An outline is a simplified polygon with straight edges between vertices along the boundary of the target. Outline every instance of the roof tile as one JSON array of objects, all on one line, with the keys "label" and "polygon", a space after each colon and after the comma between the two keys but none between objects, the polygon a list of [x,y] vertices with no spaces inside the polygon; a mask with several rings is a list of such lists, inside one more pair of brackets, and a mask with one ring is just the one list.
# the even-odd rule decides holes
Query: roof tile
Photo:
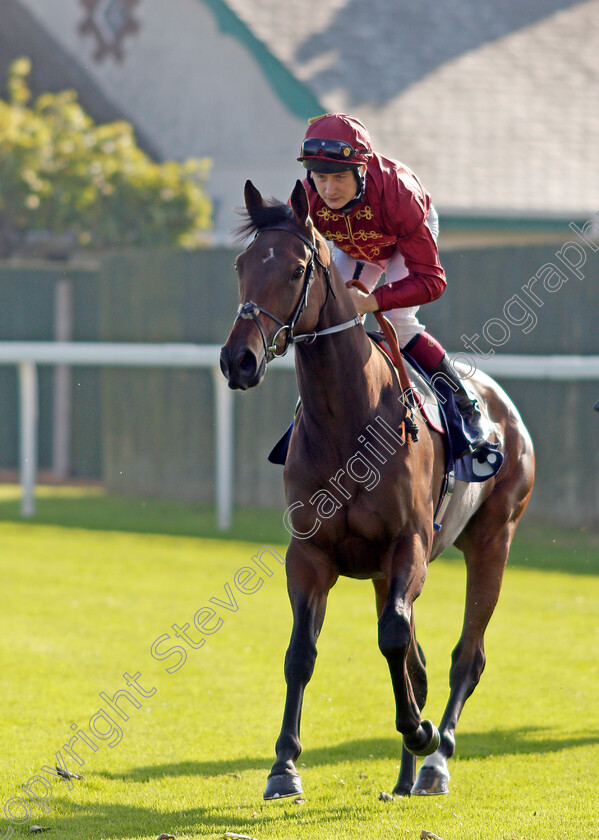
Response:
[{"label": "roof tile", "polygon": [[505,0],[501,3],[480,4],[479,0],[452,0],[431,6],[415,0],[328,0],[285,0],[229,0],[229,5],[264,44],[330,110],[350,110],[367,123],[377,149],[412,166],[431,191],[436,204],[448,212],[480,208],[481,212],[562,213],[594,213],[599,206],[599,0],[543,0]]}]

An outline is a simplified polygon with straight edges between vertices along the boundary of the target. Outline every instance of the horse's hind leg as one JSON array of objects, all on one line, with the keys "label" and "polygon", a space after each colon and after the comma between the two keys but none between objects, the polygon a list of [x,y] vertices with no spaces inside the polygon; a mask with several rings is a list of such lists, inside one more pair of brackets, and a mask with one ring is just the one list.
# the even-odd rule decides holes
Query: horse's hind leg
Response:
[{"label": "horse's hind leg", "polygon": [[462,632],[458,643],[453,652],[450,673],[450,696],[439,729],[441,740],[438,750],[424,760],[411,793],[418,795],[443,794],[448,792],[449,773],[447,769],[447,761],[455,752],[455,730],[465,702],[475,689],[485,666],[484,633],[498,600],[510,544],[516,525],[513,520],[494,532],[487,517],[482,516],[477,522],[473,523],[457,544],[464,554],[467,566],[466,604]]}]

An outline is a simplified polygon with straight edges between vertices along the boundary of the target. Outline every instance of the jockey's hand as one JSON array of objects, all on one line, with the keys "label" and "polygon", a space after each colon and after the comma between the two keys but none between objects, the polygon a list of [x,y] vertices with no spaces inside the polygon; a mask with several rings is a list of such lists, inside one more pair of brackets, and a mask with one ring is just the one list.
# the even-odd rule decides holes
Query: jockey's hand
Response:
[{"label": "jockey's hand", "polygon": [[378,303],[374,295],[365,293],[354,287],[349,286],[348,289],[354,303],[356,310],[359,315],[363,315],[369,312],[373,312],[378,311]]}]

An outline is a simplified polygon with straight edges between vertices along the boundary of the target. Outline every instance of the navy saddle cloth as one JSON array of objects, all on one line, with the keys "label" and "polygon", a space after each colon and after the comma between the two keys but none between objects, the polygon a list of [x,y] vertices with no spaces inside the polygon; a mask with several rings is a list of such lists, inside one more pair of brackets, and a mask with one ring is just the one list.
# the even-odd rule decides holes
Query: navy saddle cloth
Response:
[{"label": "navy saddle cloth", "polygon": [[[499,448],[499,444],[486,441],[473,453],[468,450],[477,436],[468,427],[457,407],[452,389],[442,377],[436,377],[434,388],[430,383],[430,377],[408,353],[403,353],[405,359],[419,376],[438,397],[438,410],[442,420],[442,425],[445,432],[446,473],[454,472],[456,479],[468,482],[482,482],[495,475],[503,462],[503,454]],[[407,369],[416,391],[419,386],[413,382],[412,372]]]}]

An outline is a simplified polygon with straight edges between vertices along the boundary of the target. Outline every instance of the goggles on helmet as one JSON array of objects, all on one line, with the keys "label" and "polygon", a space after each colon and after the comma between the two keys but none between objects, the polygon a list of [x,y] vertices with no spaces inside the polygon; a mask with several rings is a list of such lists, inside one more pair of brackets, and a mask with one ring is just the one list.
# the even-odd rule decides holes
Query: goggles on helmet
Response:
[{"label": "goggles on helmet", "polygon": [[311,137],[305,139],[301,148],[301,157],[315,157],[321,154],[325,157],[341,161],[349,161],[360,152],[354,149],[350,144],[342,140],[326,139]]}]

